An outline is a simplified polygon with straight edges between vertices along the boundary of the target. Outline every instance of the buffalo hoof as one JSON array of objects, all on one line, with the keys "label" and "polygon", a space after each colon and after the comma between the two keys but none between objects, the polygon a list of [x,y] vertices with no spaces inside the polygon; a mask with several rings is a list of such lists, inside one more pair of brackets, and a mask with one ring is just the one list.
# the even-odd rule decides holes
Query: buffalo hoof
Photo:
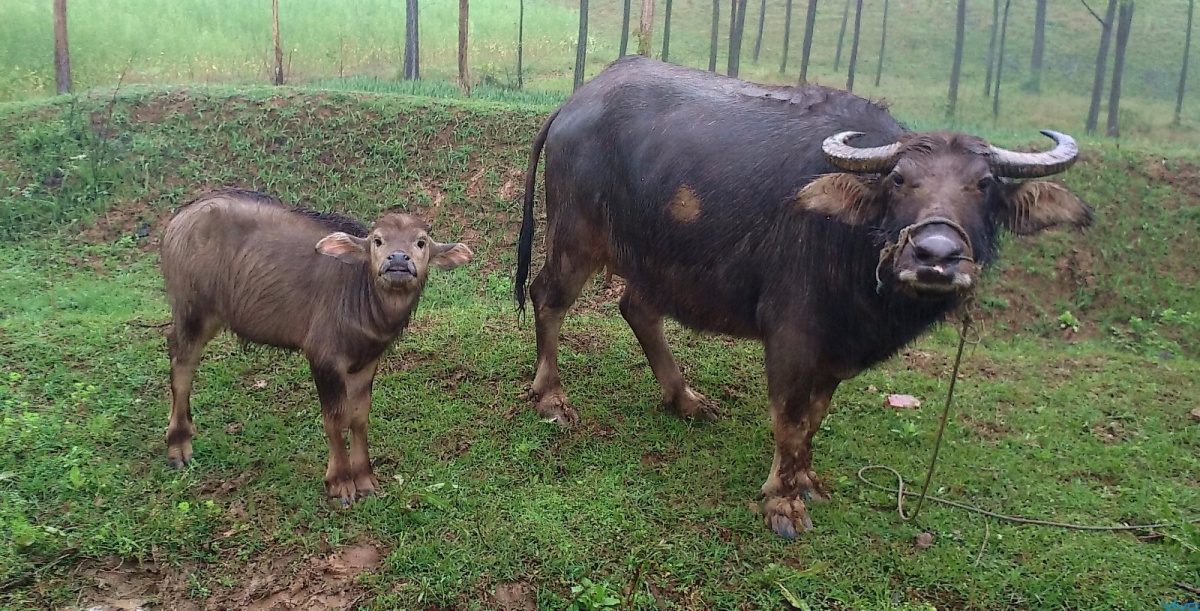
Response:
[{"label": "buffalo hoof", "polygon": [[346,480],[338,481],[331,483],[326,481],[326,491],[328,498],[332,501],[337,501],[343,508],[348,507],[353,504],[357,497],[357,490],[355,484],[352,480]]},{"label": "buffalo hoof", "polygon": [[381,492],[381,487],[373,473],[366,473],[355,478],[355,491],[357,499],[376,496]]},{"label": "buffalo hoof", "polygon": [[683,393],[673,404],[678,413],[685,418],[711,422],[719,420],[720,416],[719,404],[686,386]]},{"label": "buffalo hoof", "polygon": [[560,391],[543,395],[537,400],[536,411],[540,418],[556,423],[564,427],[570,428],[579,422],[579,416],[577,410],[572,406],[564,393]]},{"label": "buffalo hoof", "polygon": [[767,500],[763,507],[763,514],[765,525],[778,535],[790,539],[794,539],[798,532],[805,532],[813,529],[813,524],[801,499],[793,497],[775,497]]},{"label": "buffalo hoof", "polygon": [[181,469],[191,464],[193,455],[190,441],[186,441],[177,445],[168,447],[167,457],[168,463],[172,469]]},{"label": "buffalo hoof", "polygon": [[177,470],[181,469],[190,465],[192,461],[191,458],[187,458],[175,457],[168,456],[168,463],[171,468]]}]

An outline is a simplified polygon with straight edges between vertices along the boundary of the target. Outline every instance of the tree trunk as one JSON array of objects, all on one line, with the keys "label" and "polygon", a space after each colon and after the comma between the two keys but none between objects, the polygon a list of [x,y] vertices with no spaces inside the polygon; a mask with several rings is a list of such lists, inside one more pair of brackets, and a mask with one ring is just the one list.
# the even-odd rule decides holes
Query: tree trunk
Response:
[{"label": "tree trunk", "polygon": [[278,0],[272,0],[273,45],[274,49],[274,60],[273,81],[275,85],[282,85],[284,81],[283,69],[278,16]]},{"label": "tree trunk", "polygon": [[1194,6],[1195,0],[1189,0],[1188,5],[1188,12],[1182,66],[1179,84],[1173,124],[1177,126],[1181,123],[1181,111],[1185,92],[1192,30]]},{"label": "tree trunk", "polygon": [[715,73],[716,71],[719,31],[720,4],[720,0],[713,0],[712,22],[710,48],[709,71]]},{"label": "tree trunk", "polygon": [[642,8],[638,35],[639,41],[639,54],[646,57],[651,57],[652,30],[654,19],[654,0],[642,0]]},{"label": "tree trunk", "polygon": [[1115,44],[1113,73],[1109,99],[1107,126],[1107,137],[1119,137],[1119,112],[1121,89],[1126,48],[1129,36],[1134,9],[1134,0],[1129,0],[1121,5]]},{"label": "tree trunk", "polygon": [[759,20],[755,47],[754,49],[753,62],[757,63],[759,60],[762,42],[765,23],[765,17],[767,0],[761,0]]},{"label": "tree trunk", "polygon": [[877,71],[874,84],[876,87],[880,86],[882,71],[882,67],[884,62],[886,43],[887,21],[889,4],[889,0],[884,0],[883,18],[882,22],[881,41],[877,67]]},{"label": "tree trunk", "polygon": [[991,96],[991,91],[995,61],[995,54],[999,24],[999,14],[1000,0],[993,0],[993,19],[991,29],[990,40],[987,55],[987,62],[985,82],[985,98]]},{"label": "tree trunk", "polygon": [[1091,102],[1085,126],[1086,134],[1094,134],[1097,125],[1104,85],[1110,36],[1117,6],[1117,0],[1109,0],[1105,18],[1102,24],[1102,33],[1096,63]]},{"label": "tree trunk", "polygon": [[808,0],[808,4],[805,27],[805,31],[802,46],[802,64],[798,83],[802,85],[807,83],[807,69],[809,62],[817,5],[818,0]]},{"label": "tree trunk", "polygon": [[[419,79],[419,38],[418,15],[418,0],[406,0],[406,35],[404,60],[404,79],[409,80]],[[519,35],[518,42],[518,78],[520,78],[521,60],[521,39]]]},{"label": "tree trunk", "polygon": [[744,23],[745,7],[748,0],[732,0],[731,7],[730,41],[729,43],[727,72],[729,76],[737,77],[740,65],[740,57],[741,43]]},{"label": "tree trunk", "polygon": [[780,71],[781,74],[786,72],[789,48],[790,30],[792,15],[793,0],[786,0],[785,11],[785,25],[782,52],[782,61]]},{"label": "tree trunk", "polygon": [[835,71],[839,70],[845,33],[847,26],[851,0],[846,0],[843,13],[840,30],[839,31],[838,40],[835,57]]},{"label": "tree trunk", "polygon": [[958,0],[958,5],[956,21],[956,34],[954,55],[950,83],[948,104],[946,114],[949,119],[955,117],[958,92],[959,81],[961,75],[962,59],[965,36],[966,6],[966,0]]},{"label": "tree trunk", "polygon": [[854,78],[859,46],[862,9],[863,5],[863,0],[857,0],[855,13],[854,28],[851,51],[848,67],[847,91],[853,91]]},{"label": "tree trunk", "polygon": [[54,60],[56,79],[56,90],[58,94],[70,93],[73,87],[71,75],[67,25],[67,7],[66,0],[54,0],[53,10],[54,14],[55,55]]},{"label": "tree trunk", "polygon": [[574,75],[573,90],[578,89],[583,82],[585,67],[588,30],[588,0],[580,0],[580,9],[578,37]]},{"label": "tree trunk", "polygon": [[470,95],[470,85],[467,60],[469,0],[459,0],[458,57],[458,76],[460,89],[468,96]]},{"label": "tree trunk", "polygon": [[1006,33],[1009,11],[1011,0],[1006,0],[1001,25],[999,51],[996,66],[995,84],[993,102],[993,115],[998,117],[999,111],[1001,81],[1004,62]]},{"label": "tree trunk", "polygon": [[523,36],[524,14],[524,8],[525,0],[519,0],[519,19],[517,59],[517,90],[523,90]]},{"label": "tree trunk", "polygon": [[1028,90],[1035,92],[1040,92],[1040,80],[1043,63],[1045,28],[1045,22],[1047,7],[1047,0],[1036,0],[1033,46],[1030,65],[1031,77]]},{"label": "tree trunk", "polygon": [[631,0],[624,0],[623,7],[622,27],[621,32],[619,55],[623,56],[627,55],[629,34],[629,28],[631,16]]},{"label": "tree trunk", "polygon": [[661,59],[665,62],[668,61],[669,53],[672,5],[672,0],[666,0],[664,12],[664,20],[663,43]]}]

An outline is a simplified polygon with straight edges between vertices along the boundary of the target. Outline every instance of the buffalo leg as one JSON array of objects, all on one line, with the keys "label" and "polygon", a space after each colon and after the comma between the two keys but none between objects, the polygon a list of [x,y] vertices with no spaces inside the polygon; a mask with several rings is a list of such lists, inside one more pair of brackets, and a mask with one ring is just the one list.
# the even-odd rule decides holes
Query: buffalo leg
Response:
[{"label": "buffalo leg", "polygon": [[601,263],[572,252],[564,252],[560,254],[548,253],[545,265],[529,287],[535,315],[537,352],[536,371],[530,394],[537,402],[536,409],[539,416],[567,426],[577,422],[578,416],[562,387],[558,364],[558,347],[560,330],[567,311],[578,297],[586,281],[599,267]]},{"label": "buffalo leg", "polygon": [[359,498],[373,495],[380,490],[380,486],[373,472],[368,450],[368,437],[367,433],[373,380],[378,360],[357,372],[347,376],[347,396],[353,406],[349,426],[351,437],[351,443],[349,456],[351,476],[353,480],[356,494]]},{"label": "buffalo leg", "polygon": [[812,440],[829,408],[832,396],[840,381],[834,377],[815,374],[799,368],[786,356],[774,356],[768,345],[767,356],[767,368],[773,430],[776,447],[770,475],[762,487],[764,519],[768,527],[781,536],[794,538],[798,530],[807,530],[813,527],[803,501],[823,500],[822,485],[812,467]]},{"label": "buffalo leg", "polygon": [[168,462],[172,468],[181,468],[190,463],[193,455],[191,440],[196,431],[190,408],[190,398],[195,374],[203,349],[219,330],[219,322],[198,316],[182,316],[176,315],[167,338],[170,367],[171,407],[166,436]]},{"label": "buffalo leg", "polygon": [[[356,497],[356,488],[346,442],[345,432],[353,417],[353,405],[348,396],[348,377],[341,368],[325,363],[315,361],[310,358],[310,366],[320,401],[324,427],[328,443],[329,459],[324,481],[327,497],[339,499],[344,506],[348,506]],[[365,436],[365,424],[363,430]]]},{"label": "buffalo leg", "polygon": [[671,405],[684,417],[715,420],[718,414],[717,405],[687,385],[666,341],[663,324],[663,315],[649,306],[632,286],[627,286],[619,304],[621,313],[633,331],[641,346],[653,372],[663,391],[664,402]]}]

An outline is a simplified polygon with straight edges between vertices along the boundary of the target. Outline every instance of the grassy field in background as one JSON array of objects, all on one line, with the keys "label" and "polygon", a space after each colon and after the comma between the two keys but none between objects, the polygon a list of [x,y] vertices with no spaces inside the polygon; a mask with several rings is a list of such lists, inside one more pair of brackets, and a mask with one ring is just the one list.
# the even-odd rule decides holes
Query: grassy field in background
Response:
[{"label": "grassy field in background", "polygon": [[[539,421],[522,398],[533,368],[533,324],[517,320],[509,297],[521,180],[530,138],[554,99],[529,97],[530,105],[282,88],[129,87],[108,95],[0,105],[0,443],[0,609],[147,602],[175,609],[218,609],[320,601],[380,609],[576,608],[779,609],[790,595],[811,609],[924,609],[1141,608],[1188,597],[1173,582],[1200,582],[1200,527],[1116,534],[1015,526],[928,504],[916,526],[899,521],[893,497],[859,483],[855,471],[867,464],[891,464],[912,480],[924,471],[955,344],[954,330],[942,326],[889,362],[842,385],[816,443],[816,466],[836,490],[833,500],[812,510],[817,529],[789,543],[768,533],[752,504],[770,465],[771,443],[760,348],[753,343],[701,336],[668,326],[676,353],[696,389],[722,402],[727,417],[714,424],[687,423],[663,412],[654,380],[608,288],[592,285],[563,330],[564,383],[582,409],[582,423],[568,432]],[[1099,212],[1093,231],[1010,241],[980,300],[983,340],[968,351],[934,489],[936,494],[1004,513],[1096,524],[1171,522],[1200,507],[1200,425],[1188,414],[1200,389],[1200,295],[1195,286],[1197,155],[1084,140],[1085,159],[1060,178]],[[464,240],[477,251],[475,264],[433,277],[412,327],[388,356],[376,383],[371,448],[386,494],[343,511],[325,504],[321,488],[326,446],[307,369],[297,355],[241,348],[228,336],[213,342],[201,367],[194,402],[198,428],[195,466],[176,473],[163,460],[168,370],[160,322],[168,318],[154,245],[171,210],[203,188],[242,185],[369,219],[397,205],[428,217],[438,238]],[[881,407],[886,392],[914,393],[925,406],[902,412]],[[984,134],[1014,146],[1028,141],[998,130]],[[913,545],[922,531],[934,534],[932,548]]]},{"label": "grassy field in background", "polygon": [[[173,83],[267,81],[270,67],[270,11],[265,5],[227,0],[182,0],[165,4],[146,0],[96,0],[70,5],[70,32],[76,83],[80,89],[114,84],[123,75],[127,82]],[[1012,6],[1005,62],[1001,125],[1030,130],[1050,127],[1074,133],[1081,131],[1087,110],[1100,27],[1080,2],[1051,2],[1048,11],[1043,93],[1027,92],[1034,3],[1016,1]],[[293,82],[354,76],[395,80],[402,63],[405,3],[401,0],[366,0],[350,3],[327,0],[296,0],[281,7],[281,27],[288,71]],[[890,0],[887,58],[880,87],[873,85],[882,21],[882,2],[865,2],[856,90],[873,98],[886,98],[913,118],[943,124],[953,44],[953,3],[946,0]],[[1182,56],[1185,3],[1144,2],[1137,5],[1127,63],[1121,118],[1124,137],[1194,143],[1200,123],[1200,102],[1189,96],[1180,129],[1169,127]],[[51,5],[21,0],[0,0],[0,58],[0,100],[50,94],[53,90]],[[526,0],[525,89],[563,93],[570,90],[578,26],[578,4],[568,0]],[[512,87],[516,80],[517,0],[474,0],[470,14],[470,69],[475,82]],[[805,2],[795,0],[789,68],[781,75],[784,0],[770,0],[759,62],[752,61],[760,3],[749,0],[741,75],[762,82],[791,83],[798,73]],[[991,19],[991,2],[970,2],[958,119],[969,125],[992,123],[991,102],[982,94]],[[456,77],[457,5],[451,1],[421,3],[422,74],[425,79],[450,82]],[[673,7],[671,61],[707,68],[711,7],[707,0],[675,0]],[[840,69],[833,67],[843,2],[824,0],[819,5],[810,73],[816,82],[843,87],[850,42],[846,42]],[[621,2],[591,2],[588,75],[592,76],[618,55]],[[727,66],[728,13],[723,1],[719,70]],[[660,55],[664,3],[660,0],[653,49]]]}]

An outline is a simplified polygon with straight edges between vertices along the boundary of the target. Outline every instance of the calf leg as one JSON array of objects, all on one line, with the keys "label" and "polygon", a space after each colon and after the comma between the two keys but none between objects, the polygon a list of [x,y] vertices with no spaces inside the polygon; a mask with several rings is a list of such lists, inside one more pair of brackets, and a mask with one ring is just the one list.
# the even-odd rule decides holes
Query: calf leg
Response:
[{"label": "calf leg", "polygon": [[627,286],[619,304],[621,313],[632,329],[642,348],[653,372],[663,390],[664,402],[670,404],[684,417],[715,420],[718,414],[717,404],[692,389],[687,385],[666,341],[663,325],[663,315],[649,306],[632,286]]},{"label": "calf leg", "polygon": [[812,468],[812,439],[829,407],[832,396],[840,381],[835,377],[817,374],[798,367],[785,356],[775,356],[768,348],[767,359],[768,380],[774,438],[776,446],[771,472],[761,490],[764,499],[763,514],[767,526],[782,537],[795,538],[798,529],[808,530],[813,527],[803,501],[823,500],[823,486]]},{"label": "calf leg", "polygon": [[196,315],[177,315],[173,316],[173,324],[167,338],[170,367],[171,407],[166,436],[168,462],[172,468],[181,468],[190,463],[193,455],[191,440],[196,431],[190,408],[190,396],[197,367],[204,348],[220,329],[219,321]]},{"label": "calf leg", "polygon": [[531,388],[530,397],[536,400],[536,410],[540,417],[553,420],[563,425],[571,425],[577,421],[578,416],[562,388],[558,364],[558,347],[560,330],[567,311],[578,297],[586,280],[600,267],[600,262],[566,249],[557,249],[559,253],[547,254],[546,263],[530,286],[530,296],[533,304],[536,324],[537,357],[535,377]]},{"label": "calf leg", "polygon": [[373,381],[378,361],[375,361],[357,372],[347,376],[347,395],[353,407],[350,417],[351,446],[349,455],[351,476],[353,480],[356,494],[358,498],[375,495],[381,488],[372,470],[368,449],[368,437],[367,433]]},{"label": "calf leg", "polygon": [[[324,481],[328,498],[338,498],[344,506],[348,506],[356,498],[356,489],[352,466],[348,455],[345,434],[345,430],[353,418],[353,405],[348,399],[348,377],[343,368],[315,360],[310,357],[310,366],[320,401],[325,432],[327,437],[329,452],[329,459]],[[365,438],[365,423],[362,431]]]}]

